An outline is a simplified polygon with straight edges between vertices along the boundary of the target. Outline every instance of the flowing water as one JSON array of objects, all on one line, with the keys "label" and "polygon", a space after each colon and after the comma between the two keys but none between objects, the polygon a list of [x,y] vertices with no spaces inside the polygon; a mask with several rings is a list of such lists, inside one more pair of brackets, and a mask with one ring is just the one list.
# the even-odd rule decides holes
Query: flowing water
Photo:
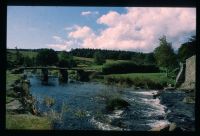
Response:
[{"label": "flowing water", "polygon": [[[53,77],[49,79],[49,85],[42,85],[40,80],[37,76],[29,77],[31,84],[30,90],[32,95],[36,98],[37,102],[36,106],[39,111],[44,114],[49,112],[53,110],[54,111],[60,114],[60,120],[57,120],[54,124],[54,129],[79,130],[117,130],[146,131],[150,129],[155,126],[170,123],[165,118],[165,106],[161,104],[159,99],[153,99],[153,93],[158,92],[155,90],[134,90],[134,88],[118,88],[114,86],[110,86],[99,83],[89,82],[77,82],[65,84],[59,84],[58,79],[59,78]],[[121,97],[131,105],[127,109],[115,110],[112,112],[107,112],[105,109],[106,104],[103,96],[108,96],[111,94],[115,94]],[[45,106],[44,101],[45,97],[49,97],[54,98],[55,104],[51,107]]]}]

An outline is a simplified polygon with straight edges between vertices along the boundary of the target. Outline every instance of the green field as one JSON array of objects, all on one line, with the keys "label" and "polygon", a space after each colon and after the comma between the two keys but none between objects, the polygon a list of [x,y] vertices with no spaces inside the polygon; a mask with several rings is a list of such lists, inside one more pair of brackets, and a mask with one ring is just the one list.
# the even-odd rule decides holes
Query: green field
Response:
[{"label": "green field", "polygon": [[[32,58],[32,57],[36,57],[37,53],[38,52],[28,51],[18,51],[24,56],[28,56]],[[14,50],[8,50],[9,52],[13,53],[17,52]]]},{"label": "green field", "polygon": [[127,74],[111,74],[106,76],[108,77],[123,78],[129,78],[133,80],[136,79],[140,78],[141,79],[150,79],[156,82],[157,80],[157,82],[166,81],[173,83],[175,81],[172,79],[167,78],[166,73],[129,73]]},{"label": "green field", "polygon": [[6,71],[6,88],[10,87],[10,85],[12,85],[16,80],[20,79],[20,75],[22,74],[11,74],[11,72],[10,71]]},{"label": "green field", "polygon": [[[82,68],[86,70],[95,70],[99,72],[102,72],[102,66],[104,65],[98,65],[93,62],[94,60],[93,58],[89,58],[79,57],[74,56],[74,58],[78,65],[77,66],[77,67]],[[123,60],[115,60],[107,59],[105,64],[111,64],[121,62],[129,62],[131,61]]]}]

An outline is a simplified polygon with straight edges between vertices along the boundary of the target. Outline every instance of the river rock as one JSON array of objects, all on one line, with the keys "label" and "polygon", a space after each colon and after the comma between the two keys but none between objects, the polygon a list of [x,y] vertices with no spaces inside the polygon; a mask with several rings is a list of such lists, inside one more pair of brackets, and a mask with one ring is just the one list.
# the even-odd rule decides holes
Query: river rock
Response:
[{"label": "river rock", "polygon": [[171,90],[169,91],[175,90],[175,87],[165,87],[164,90],[166,91]]},{"label": "river rock", "polygon": [[21,102],[18,100],[13,100],[13,101],[7,104],[6,105],[6,110],[10,111],[17,110],[23,110],[24,109]]},{"label": "river rock", "polygon": [[161,92],[155,92],[157,93],[152,93],[153,95],[153,99],[155,99],[161,95]]},{"label": "river rock", "polygon": [[169,131],[181,131],[183,130],[179,127],[177,127],[176,123],[171,123],[170,126]]},{"label": "river rock", "polygon": [[24,83],[28,84],[29,86],[30,84],[30,80],[24,80]]},{"label": "river rock", "polygon": [[173,131],[177,128],[176,123],[171,123],[170,126],[169,131]]},{"label": "river rock", "polygon": [[165,131],[169,131],[170,125],[168,124],[163,124],[165,125],[160,125],[153,128],[148,131],[163,131],[161,132]]},{"label": "river rock", "polygon": [[183,100],[184,104],[185,103],[191,104],[190,103],[194,104],[195,102],[195,98],[193,97],[185,97]]}]

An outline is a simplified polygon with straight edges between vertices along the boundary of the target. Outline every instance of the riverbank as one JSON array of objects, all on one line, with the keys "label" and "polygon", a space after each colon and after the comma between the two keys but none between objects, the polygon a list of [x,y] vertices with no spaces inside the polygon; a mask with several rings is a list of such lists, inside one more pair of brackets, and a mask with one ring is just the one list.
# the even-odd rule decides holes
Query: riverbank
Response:
[{"label": "riverbank", "polygon": [[[157,127],[157,130],[161,131],[159,130],[171,131],[172,127],[174,131],[195,131],[195,100],[194,91],[187,92],[189,91],[186,90],[164,90],[166,91],[161,91],[158,96],[159,100],[160,98],[160,103],[166,106],[166,108],[165,112],[167,113],[165,117],[171,124],[170,125],[160,126]],[[155,130],[156,130],[156,128],[152,129]]]},{"label": "riverbank", "polygon": [[[138,89],[134,92],[134,88],[126,88],[129,89],[133,89],[133,91],[126,91],[126,89],[123,91],[126,97],[125,100],[130,103],[131,114],[129,110],[128,110],[121,115],[119,120],[118,118],[112,121],[111,125],[121,126],[120,123],[125,123],[124,127],[129,127],[133,130],[138,124],[133,125],[135,121],[142,122],[139,118],[135,118],[135,113],[147,110],[145,113],[148,115],[152,114],[154,120],[160,118],[158,121],[167,120],[176,124],[176,127],[180,128],[185,131],[189,131],[194,129],[194,117],[193,113],[194,109],[190,104],[184,103],[185,99],[189,94],[182,91],[168,90],[164,91],[160,91],[161,93],[156,97],[159,97],[160,101],[158,104],[155,99],[155,105],[150,104],[149,101],[154,102],[152,94],[149,95],[150,92],[143,92]],[[6,103],[7,103],[6,108],[9,109],[8,107],[18,109],[16,110],[7,110],[6,121],[6,128],[9,129],[53,129],[51,119],[47,118],[47,116],[40,116],[36,113],[33,112],[34,102],[32,95],[29,92],[27,85],[27,81],[23,88],[22,86],[25,81],[19,73],[19,75],[8,73],[8,76],[13,79],[13,83],[8,83],[10,90],[7,90],[8,93]],[[60,86],[62,89],[50,90],[53,89],[50,85],[48,89],[48,94],[44,95],[54,96],[56,101],[55,105],[60,105],[62,104],[60,100],[62,99],[68,100],[69,103],[73,103],[76,105],[70,105],[72,110],[76,109],[78,111],[72,111],[66,114],[66,115],[70,113],[69,118],[76,118],[74,113],[79,113],[79,110],[84,107],[87,109],[85,112],[92,107],[97,99],[90,99],[86,100],[86,97],[90,94],[89,98],[94,98],[92,97],[96,91],[98,92],[97,88],[101,87],[104,88],[103,86],[96,84],[91,84],[89,88],[86,84],[80,84],[79,89],[77,89],[77,85],[73,82],[70,86]],[[157,118],[157,114],[162,111],[160,111],[160,107],[163,107],[160,103],[166,106],[167,108],[165,112],[167,115],[163,118],[160,114]],[[143,123],[149,119],[149,117],[143,116],[141,118]],[[46,90],[39,89],[38,92],[40,94],[47,92]],[[130,120],[127,116],[128,114],[130,118],[134,117],[133,122],[127,124]],[[142,104],[145,109],[141,110],[141,106],[135,107],[135,105],[140,105]],[[35,87],[41,86],[39,82],[35,82]],[[98,105],[98,110],[100,106],[101,106],[103,110],[106,106],[105,105]],[[151,107],[155,113],[151,113],[151,109],[149,112],[149,108]],[[58,94],[63,94],[57,98],[56,98]],[[84,99],[84,105],[80,105]],[[27,106],[28,101],[32,103]],[[81,87],[83,90],[78,91]],[[43,99],[41,99],[41,103],[43,103]],[[67,121],[65,125],[69,125]],[[144,106],[150,107],[148,108],[145,108]],[[96,108],[94,106],[93,112]],[[144,96],[140,95],[144,93]],[[138,99],[139,96],[142,99]],[[138,115],[142,115],[140,112]],[[97,120],[97,124],[100,122]],[[51,80],[54,82],[56,80]],[[58,83],[56,85],[58,88]],[[73,89],[76,88],[76,91]],[[37,90],[34,91],[37,93]],[[66,92],[66,96],[64,95]],[[111,100],[111,104],[113,103]],[[71,127],[68,128],[72,129]],[[16,94],[16,96],[13,95]]]},{"label": "riverbank", "polygon": [[147,89],[156,89],[160,90],[169,85],[174,86],[175,82],[176,81],[172,79],[167,77],[165,73],[130,73],[128,74],[116,74],[104,75],[104,83],[108,84],[112,84],[122,86],[126,86],[138,88]]},{"label": "riverbank", "polygon": [[34,99],[30,93],[29,87],[29,83],[22,74],[13,74],[9,71],[7,71],[6,76],[6,124],[6,129],[50,129],[51,127],[51,123],[47,117],[43,117],[39,116],[35,107],[34,100]]}]

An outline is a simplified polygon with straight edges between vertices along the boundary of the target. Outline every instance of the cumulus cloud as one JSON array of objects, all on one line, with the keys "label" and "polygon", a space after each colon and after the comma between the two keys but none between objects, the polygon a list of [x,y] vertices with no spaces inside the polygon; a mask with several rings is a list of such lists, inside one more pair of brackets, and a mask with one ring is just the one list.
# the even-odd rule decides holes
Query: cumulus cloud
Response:
[{"label": "cumulus cloud", "polygon": [[46,44],[47,47],[52,48],[56,50],[63,50],[70,51],[70,49],[74,47],[75,48],[77,48],[81,46],[81,44],[79,40],[73,39],[61,39],[63,38],[56,36],[51,37],[54,39],[56,43],[50,44]]},{"label": "cumulus cloud", "polygon": [[94,37],[96,35],[92,32],[94,31],[89,27],[87,26],[82,26],[84,27],[77,26],[76,29],[68,34],[69,37],[72,38],[82,39],[90,37]]},{"label": "cumulus cloud", "polygon": [[[195,33],[196,29],[196,12],[194,8],[126,8],[127,12],[125,13],[119,13],[115,11],[111,11],[105,14],[98,18],[96,22],[100,25],[107,26],[98,33],[98,30],[94,30],[88,26],[73,26],[73,27],[68,34],[68,41],[73,40],[79,40],[79,47],[92,48],[112,49],[117,50],[128,50],[146,52],[150,52],[154,50],[158,45],[158,40],[161,36],[166,35],[169,42],[172,42],[174,49],[178,49],[183,41],[183,37],[186,38],[190,36]],[[75,46],[75,43],[68,46],[69,48]],[[83,14],[91,14],[87,12]]]},{"label": "cumulus cloud", "polygon": [[[195,9],[189,8],[127,8],[127,13],[123,14],[120,14],[114,11],[110,11],[110,12],[100,17],[97,21],[97,23],[105,25],[109,27],[105,29],[98,38],[99,44],[106,41],[109,47],[113,49],[116,47],[123,49],[129,50],[134,50],[138,49],[145,52],[149,52],[153,50],[158,44],[158,38],[165,34],[168,38],[168,40],[172,42],[175,49],[177,49],[180,45],[180,38],[188,34],[191,34],[191,32],[195,32],[196,28],[196,14]],[[103,47],[105,45],[99,45],[99,47]]]},{"label": "cumulus cloud", "polygon": [[100,13],[97,11],[85,11],[81,12],[82,17],[83,16],[94,15],[96,15]]}]

